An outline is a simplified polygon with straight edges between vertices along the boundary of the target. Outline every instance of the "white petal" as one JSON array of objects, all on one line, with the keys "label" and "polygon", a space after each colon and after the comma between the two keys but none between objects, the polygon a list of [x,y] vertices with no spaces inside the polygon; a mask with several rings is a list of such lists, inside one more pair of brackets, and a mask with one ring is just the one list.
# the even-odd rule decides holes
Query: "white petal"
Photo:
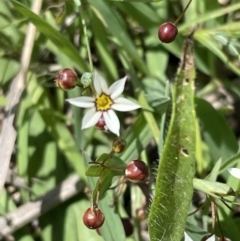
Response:
[{"label": "white petal", "polygon": [[110,109],[110,110],[106,111],[108,112],[103,112],[103,116],[107,126],[109,130],[118,136],[119,136],[120,124],[119,120],[117,116],[114,111]]},{"label": "white petal", "polygon": [[124,89],[125,83],[127,79],[127,76],[125,76],[125,77],[113,83],[109,88],[109,95],[110,95],[112,99],[114,99],[121,95]]},{"label": "white petal", "polygon": [[100,94],[104,93],[108,94],[109,93],[107,84],[105,80],[104,80],[102,76],[101,76],[96,72],[95,71],[94,80],[94,87],[98,95],[102,95]]},{"label": "white petal", "polygon": [[114,99],[114,104],[112,104],[111,108],[115,110],[124,112],[127,111],[131,111],[136,109],[141,108],[141,106],[125,98],[121,97],[120,97],[115,100]]},{"label": "white petal", "polygon": [[66,99],[66,101],[73,105],[84,108],[89,108],[94,106],[95,105],[94,101],[96,100],[92,97],[88,97],[84,96],[82,97],[72,98],[70,99]]},{"label": "white petal", "polygon": [[228,171],[233,177],[240,179],[240,169],[238,168],[229,168]]},{"label": "white petal", "polygon": [[213,235],[210,237],[205,241],[217,241],[218,239],[216,235]]},{"label": "white petal", "polygon": [[90,109],[89,109],[84,116],[82,122],[82,129],[85,129],[95,125],[98,121],[100,118],[102,114],[102,112],[98,111],[97,112],[95,107]]},{"label": "white petal", "polygon": [[191,237],[188,236],[187,232],[184,232],[184,241],[193,241]]}]

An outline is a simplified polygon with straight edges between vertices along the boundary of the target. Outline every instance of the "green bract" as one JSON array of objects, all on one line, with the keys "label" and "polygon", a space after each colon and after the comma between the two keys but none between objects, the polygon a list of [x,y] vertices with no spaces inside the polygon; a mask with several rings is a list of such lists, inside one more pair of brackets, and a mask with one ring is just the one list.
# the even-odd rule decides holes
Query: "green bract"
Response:
[{"label": "green bract", "polygon": [[179,241],[182,239],[186,223],[187,215],[193,192],[193,180],[195,173],[196,129],[196,121],[194,101],[194,86],[195,74],[192,38],[188,38],[183,45],[182,61],[176,75],[173,89],[172,104],[172,113],[171,120],[164,148],[161,157],[158,169],[156,184],[155,195],[152,202],[148,221],[150,240],[155,241],[157,236],[162,241],[171,241],[169,240]]}]

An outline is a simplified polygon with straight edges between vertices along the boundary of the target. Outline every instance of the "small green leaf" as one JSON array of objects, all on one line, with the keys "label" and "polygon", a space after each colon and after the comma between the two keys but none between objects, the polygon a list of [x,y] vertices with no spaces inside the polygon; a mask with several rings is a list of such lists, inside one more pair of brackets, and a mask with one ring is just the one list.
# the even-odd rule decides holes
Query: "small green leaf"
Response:
[{"label": "small green leaf", "polygon": [[197,226],[196,226],[189,222],[187,222],[186,226],[186,230],[187,234],[191,237],[189,238],[192,238],[192,240],[201,240],[205,235],[209,235],[212,233],[206,232],[206,231],[202,229]]},{"label": "small green leaf", "polygon": [[101,173],[101,176],[99,177],[95,187],[92,195],[93,201],[94,203],[97,199],[98,198],[99,200],[103,198],[105,194],[108,190],[112,184],[113,180],[114,175],[115,176],[113,172],[106,169]]},{"label": "small green leaf", "polygon": [[117,176],[124,175],[124,172],[126,167],[126,163],[122,161],[119,157],[115,156],[113,156],[107,160],[107,161],[103,164],[109,168],[110,169],[107,169],[104,167],[103,167],[99,164],[110,154],[106,154],[104,153],[95,161],[97,162],[92,162],[85,172],[86,176],[99,177],[103,171],[104,168],[107,170],[112,172],[113,176]]},{"label": "small green leaf", "polygon": [[212,170],[207,179],[210,181],[216,181],[217,179],[217,177],[219,173],[220,168],[222,164],[222,159],[219,159],[214,166]]},{"label": "small green leaf", "polygon": [[226,184],[224,183],[217,182],[206,180],[199,179],[195,178],[193,182],[194,188],[207,194],[211,196],[219,198],[219,197],[230,196],[234,196],[235,194],[232,188]]}]

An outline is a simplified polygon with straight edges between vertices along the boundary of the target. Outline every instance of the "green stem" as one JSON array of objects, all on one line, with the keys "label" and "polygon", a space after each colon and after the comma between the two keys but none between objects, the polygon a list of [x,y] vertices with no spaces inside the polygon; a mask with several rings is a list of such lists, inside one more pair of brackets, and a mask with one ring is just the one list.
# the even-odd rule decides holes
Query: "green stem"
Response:
[{"label": "green stem", "polygon": [[111,171],[122,172],[123,172],[124,169],[117,168],[111,167],[104,165],[102,165],[102,167]]},{"label": "green stem", "polygon": [[175,20],[174,25],[176,25],[183,16],[188,8],[192,1],[193,0],[190,0],[182,12],[179,17]]},{"label": "green stem", "polygon": [[[85,38],[87,50],[88,57],[90,68],[90,72],[93,72],[93,65],[91,56],[91,51],[88,37],[87,32],[86,22],[84,16],[83,7],[82,9],[82,4],[81,0],[78,0],[78,4],[79,10],[81,16],[81,20],[83,28],[83,30]],[[75,0],[76,3],[77,0]]]},{"label": "green stem", "polygon": [[[95,190],[97,190],[97,192],[94,191],[93,195],[92,196],[92,205],[96,207],[98,206],[98,202],[100,197],[100,185],[101,185],[104,173],[105,170],[110,168],[104,165],[104,163],[110,158],[114,155],[114,151],[111,151],[104,159],[101,163],[98,164],[103,168],[99,176],[99,178],[96,184]],[[119,171],[120,171],[120,169],[116,170]]]},{"label": "green stem", "polygon": [[101,166],[104,166],[104,163],[110,158],[114,155],[114,151],[111,151],[105,158],[101,163]]}]

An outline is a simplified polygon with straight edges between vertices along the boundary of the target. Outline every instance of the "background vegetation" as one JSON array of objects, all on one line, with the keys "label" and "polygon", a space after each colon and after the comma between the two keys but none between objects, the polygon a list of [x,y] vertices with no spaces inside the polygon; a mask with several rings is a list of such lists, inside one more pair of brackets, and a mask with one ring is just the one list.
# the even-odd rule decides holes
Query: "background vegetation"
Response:
[{"label": "background vegetation", "polygon": [[[45,0],[41,5],[39,17],[31,12],[31,5],[36,1],[0,1],[0,95],[1,117],[0,160],[4,171],[4,163],[10,161],[10,170],[6,173],[8,178],[0,198],[0,232],[2,239],[27,241],[34,240],[90,240],[94,241],[149,240],[147,229],[147,220],[139,218],[136,211],[140,208],[148,209],[149,196],[154,187],[158,156],[162,151],[163,142],[167,131],[171,111],[169,83],[173,82],[178,65],[184,38],[195,28],[194,40],[195,60],[197,74],[196,83],[196,109],[199,126],[196,151],[196,177],[226,183],[237,192],[240,181],[228,175],[227,168],[239,165],[238,142],[240,132],[239,111],[240,90],[239,85],[239,40],[240,36],[239,25],[240,4],[238,0],[226,1],[209,0],[193,1],[183,18],[178,25],[179,34],[172,44],[162,44],[157,37],[158,26],[167,21],[175,21],[188,1],[127,1],[83,0],[81,7],[78,0],[55,1]],[[100,203],[106,219],[100,236],[94,231],[87,229],[82,222],[82,215],[89,206],[89,181],[85,175],[85,163],[110,150],[113,137],[94,128],[81,130],[82,109],[70,106],[65,102],[66,98],[80,96],[81,92],[79,88],[66,92],[55,86],[54,77],[59,70],[66,67],[75,69],[79,76],[90,69],[83,22],[85,20],[94,68],[105,77],[109,85],[126,74],[128,78],[124,95],[138,100],[143,108],[130,114],[118,113],[121,123],[121,134],[128,143],[127,150],[120,156],[126,163],[139,157],[150,165],[151,174],[148,183],[144,185],[128,185],[121,188],[116,207],[110,208],[114,190],[109,191]],[[213,232],[212,228],[211,203],[207,202],[203,210],[189,217],[186,230],[193,240],[200,240],[205,235]],[[215,197],[221,228],[224,236],[237,241],[240,236],[238,213],[234,213]],[[29,68],[23,81],[18,81],[19,71],[24,69],[24,56],[21,57],[28,34],[28,24],[29,20],[37,27]],[[212,194],[215,190],[208,190],[208,186],[194,193],[192,206],[189,212],[200,206],[205,200],[204,192]],[[36,206],[27,206],[21,213],[19,207],[44,196],[56,187],[55,192],[45,198],[34,216]],[[16,142],[10,131],[6,135],[8,115],[13,115],[16,132]],[[75,189],[60,197],[61,190],[59,186],[64,180],[70,181],[67,187]],[[125,229],[134,227],[133,234],[126,238],[120,217],[124,220]],[[160,125],[162,116],[166,116],[166,125]],[[222,235],[217,224],[214,232],[219,236]],[[234,195],[227,200],[239,201]],[[10,213],[18,211],[18,215],[12,217]],[[236,205],[229,203],[232,208],[236,209]]]}]

